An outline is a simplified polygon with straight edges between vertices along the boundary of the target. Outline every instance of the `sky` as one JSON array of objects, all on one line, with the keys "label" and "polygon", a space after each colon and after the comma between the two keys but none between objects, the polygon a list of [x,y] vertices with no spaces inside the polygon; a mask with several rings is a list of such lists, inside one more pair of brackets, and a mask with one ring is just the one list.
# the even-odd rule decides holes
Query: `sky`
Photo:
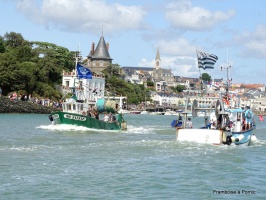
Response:
[{"label": "sky", "polygon": [[[232,79],[232,83],[257,84],[266,84],[266,4],[265,0],[244,1],[240,0],[133,0],[63,0],[0,0],[0,35],[3,36],[7,33],[13,32],[20,33],[26,40],[48,42],[65,47],[71,51],[80,50],[84,58],[90,53],[92,42],[97,45],[102,34],[109,45],[109,52],[114,64],[118,64],[122,67],[126,66],[139,67],[155,67],[155,60],[157,48],[159,48],[161,59],[161,67],[165,69],[171,69],[173,74],[177,76],[198,78],[203,73],[207,73],[213,78]],[[196,50],[217,55],[218,59],[214,69],[198,70]]]}]

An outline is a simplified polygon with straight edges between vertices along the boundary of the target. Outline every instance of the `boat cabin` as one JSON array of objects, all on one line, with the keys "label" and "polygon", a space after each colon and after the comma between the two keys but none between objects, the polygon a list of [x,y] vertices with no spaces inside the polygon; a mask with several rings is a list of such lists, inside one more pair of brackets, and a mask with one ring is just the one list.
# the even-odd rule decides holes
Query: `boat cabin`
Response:
[{"label": "boat cabin", "polygon": [[73,113],[86,115],[87,110],[88,112],[89,106],[89,105],[85,103],[84,102],[79,100],[75,101],[77,100],[70,98],[65,100],[67,101],[62,104],[63,112],[66,112]]},{"label": "boat cabin", "polygon": [[233,122],[232,129],[233,132],[241,132],[243,128],[244,120],[244,110],[240,109],[236,109],[232,110],[228,110],[230,111],[229,120]]}]

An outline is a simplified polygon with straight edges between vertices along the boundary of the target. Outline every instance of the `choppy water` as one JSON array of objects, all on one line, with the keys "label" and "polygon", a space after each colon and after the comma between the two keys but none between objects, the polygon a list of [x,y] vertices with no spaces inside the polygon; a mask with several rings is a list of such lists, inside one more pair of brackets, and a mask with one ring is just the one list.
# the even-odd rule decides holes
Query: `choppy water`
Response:
[{"label": "choppy water", "polygon": [[[266,199],[266,193],[266,130],[266,122],[257,122],[257,128],[254,132],[259,140],[253,145],[248,147],[236,146],[217,146],[175,141],[175,130],[169,126],[175,116],[129,115],[125,116],[128,123],[128,130],[119,132],[92,130],[80,127],[61,125],[51,125],[47,115],[23,114],[0,114],[0,199],[117,199]],[[203,120],[193,119],[194,127],[200,126]],[[238,194],[217,194],[220,192],[232,192]]]}]

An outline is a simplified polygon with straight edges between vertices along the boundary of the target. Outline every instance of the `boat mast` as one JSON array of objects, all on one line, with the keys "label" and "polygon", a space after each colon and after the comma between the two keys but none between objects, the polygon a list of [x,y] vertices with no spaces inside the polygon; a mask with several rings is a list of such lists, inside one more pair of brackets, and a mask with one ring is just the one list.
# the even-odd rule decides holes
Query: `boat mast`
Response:
[{"label": "boat mast", "polygon": [[[226,87],[226,96],[228,96],[229,92],[229,81],[233,81],[232,80],[232,77],[231,80],[229,80],[229,70],[231,67],[231,65],[229,65],[228,52],[228,48],[227,50],[227,62],[226,67],[223,67],[227,70],[227,74]],[[221,65],[221,72],[223,68]]]}]

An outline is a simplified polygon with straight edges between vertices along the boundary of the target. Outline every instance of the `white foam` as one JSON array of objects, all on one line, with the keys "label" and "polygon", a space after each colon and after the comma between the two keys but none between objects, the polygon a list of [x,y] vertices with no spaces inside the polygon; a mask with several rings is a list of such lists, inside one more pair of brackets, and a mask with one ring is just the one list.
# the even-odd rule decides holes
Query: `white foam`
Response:
[{"label": "white foam", "polygon": [[53,130],[60,131],[84,131],[93,130],[82,126],[70,125],[63,124],[59,124],[55,125],[51,124],[49,125],[41,125],[35,128],[40,129],[50,130],[55,131]]}]

